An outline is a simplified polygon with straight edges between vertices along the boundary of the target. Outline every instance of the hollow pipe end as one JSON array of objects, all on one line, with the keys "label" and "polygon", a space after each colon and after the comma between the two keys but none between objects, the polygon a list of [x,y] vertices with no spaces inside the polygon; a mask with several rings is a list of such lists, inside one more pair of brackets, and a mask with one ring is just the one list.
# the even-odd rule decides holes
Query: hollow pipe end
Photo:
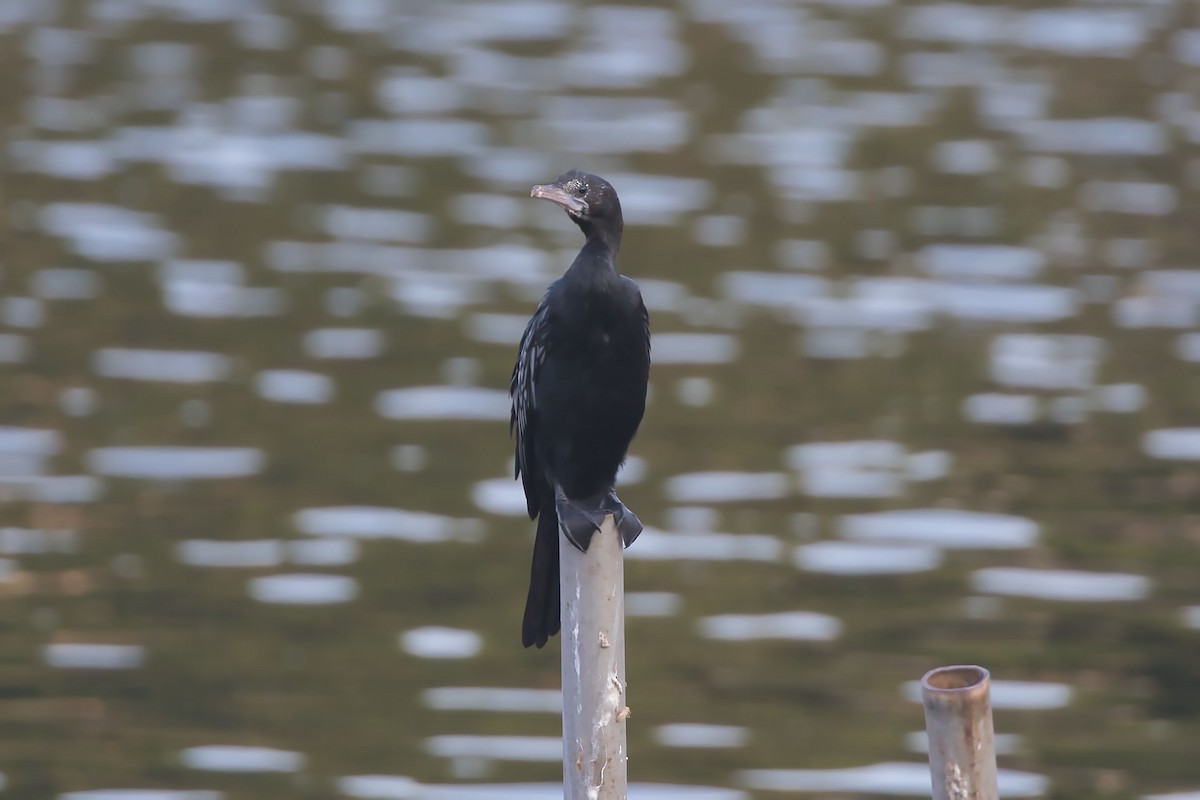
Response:
[{"label": "hollow pipe end", "polygon": [[927,704],[969,704],[980,703],[987,704],[990,691],[990,672],[983,667],[972,665],[952,665],[929,670],[920,681],[922,699]]},{"label": "hollow pipe end", "polygon": [[955,665],[936,668],[926,673],[921,680],[921,689],[939,692],[948,691],[967,691],[990,682],[990,672],[985,668],[973,665]]}]

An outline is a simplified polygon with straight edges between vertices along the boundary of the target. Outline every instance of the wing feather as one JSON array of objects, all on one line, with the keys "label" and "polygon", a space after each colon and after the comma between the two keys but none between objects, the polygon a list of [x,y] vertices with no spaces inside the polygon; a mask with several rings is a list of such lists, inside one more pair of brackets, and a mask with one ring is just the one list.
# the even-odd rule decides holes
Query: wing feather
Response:
[{"label": "wing feather", "polygon": [[540,507],[541,495],[539,483],[540,476],[534,446],[537,424],[536,387],[546,351],[545,347],[550,317],[545,297],[542,301],[527,325],[521,338],[517,358],[511,378],[509,392],[512,402],[510,421],[510,434],[515,433],[515,477],[521,477],[527,502],[527,509],[531,518],[537,517]]}]

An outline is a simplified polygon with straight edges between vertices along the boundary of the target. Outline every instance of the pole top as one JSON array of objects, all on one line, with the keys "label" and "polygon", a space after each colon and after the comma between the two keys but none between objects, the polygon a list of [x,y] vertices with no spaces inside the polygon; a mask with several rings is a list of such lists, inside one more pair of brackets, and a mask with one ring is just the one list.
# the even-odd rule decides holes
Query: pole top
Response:
[{"label": "pole top", "polygon": [[990,690],[990,672],[983,667],[971,665],[956,665],[937,668],[926,673],[921,680],[921,691],[922,699],[926,706],[936,705],[940,707],[951,706],[967,706],[977,704],[988,705]]},{"label": "pole top", "polygon": [[945,692],[968,691],[990,681],[990,674],[988,670],[980,666],[968,665],[956,665],[937,668],[929,671],[922,677],[921,686],[923,691]]}]

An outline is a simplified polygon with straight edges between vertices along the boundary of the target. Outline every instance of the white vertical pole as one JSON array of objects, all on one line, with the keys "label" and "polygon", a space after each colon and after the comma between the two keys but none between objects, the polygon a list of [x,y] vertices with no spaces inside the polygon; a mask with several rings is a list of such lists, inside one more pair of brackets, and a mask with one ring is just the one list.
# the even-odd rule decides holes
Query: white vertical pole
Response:
[{"label": "white vertical pole", "polygon": [[626,723],[629,713],[626,702],[622,541],[609,514],[599,532],[594,535],[586,553],[580,552],[564,538],[560,540],[564,778],[564,800],[627,800],[627,756]]}]

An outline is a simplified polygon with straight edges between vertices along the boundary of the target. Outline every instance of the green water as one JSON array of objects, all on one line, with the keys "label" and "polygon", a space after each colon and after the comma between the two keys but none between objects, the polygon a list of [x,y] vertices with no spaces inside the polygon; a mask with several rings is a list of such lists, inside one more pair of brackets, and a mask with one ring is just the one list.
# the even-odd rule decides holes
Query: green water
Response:
[{"label": "green water", "polygon": [[[345,4],[379,12],[384,23],[339,31],[317,2],[267,5],[283,30],[276,49],[249,47],[231,5],[209,6],[213,19],[186,20],[184,3],[120,16],[121,4],[16,2],[0,37],[7,79],[0,100],[7,141],[110,141],[123,127],[177,125],[180,107],[215,115],[212,137],[238,133],[235,111],[195,109],[248,93],[294,98],[293,127],[342,139],[355,119],[384,118],[375,87],[387,68],[461,79],[458,118],[484,123],[490,145],[519,149],[540,172],[488,183],[477,167],[523,155],[479,149],[473,156],[344,153],[344,170],[282,169],[246,197],[180,181],[165,164],[117,159],[95,180],[47,176],[13,148],[0,189],[7,225],[0,290],[22,298],[37,270],[64,266],[95,272],[103,287],[94,299],[45,301],[42,324],[26,329],[6,315],[4,332],[25,337],[29,357],[0,367],[0,423],[61,431],[50,474],[86,474],[92,448],[129,445],[260,447],[266,467],[253,478],[173,482],[105,478],[100,499],[79,505],[32,502],[12,491],[0,509],[0,526],[79,532],[71,552],[16,555],[0,592],[0,764],[7,798],[46,798],[70,791],[124,787],[220,789],[227,800],[338,797],[338,776],[398,773],[426,783],[556,781],[557,762],[468,763],[465,775],[423,745],[437,734],[558,735],[556,716],[429,710],[420,692],[435,686],[558,687],[558,650],[522,651],[518,634],[533,526],[521,517],[482,514],[471,502],[474,484],[506,475],[511,451],[504,422],[387,420],[373,410],[381,390],[446,383],[448,358],[477,386],[506,389],[516,347],[472,340],[465,321],[474,312],[531,313],[540,281],[479,280],[480,299],[442,319],[404,312],[380,274],[284,272],[269,267],[271,241],[323,242],[321,205],[419,211],[432,222],[415,264],[441,250],[511,244],[551,253],[561,267],[577,239],[566,220],[526,199],[527,187],[570,167],[704,179],[711,192],[698,208],[743,219],[745,237],[725,247],[697,244],[694,212],[667,226],[643,226],[630,208],[621,266],[632,277],[676,282],[701,301],[653,311],[654,332],[729,332],[741,353],[732,363],[655,365],[652,402],[633,450],[648,472],[620,495],[651,527],[670,527],[667,479],[695,471],[785,472],[783,449],[799,443],[883,439],[952,456],[949,474],[882,499],[810,497],[792,487],[783,499],[713,503],[716,531],[775,536],[787,545],[778,563],[629,560],[626,590],[677,593],[681,613],[627,623],[632,780],[737,787],[739,769],[817,769],[920,760],[903,742],[924,720],[900,688],[936,665],[979,662],[997,679],[1067,683],[1075,693],[1065,709],[995,711],[996,730],[1021,736],[1000,766],[1048,775],[1051,798],[1127,798],[1200,786],[1200,634],[1181,623],[1181,608],[1196,604],[1200,469],[1143,454],[1146,431],[1198,423],[1196,367],[1175,355],[1179,329],[1119,327],[1114,301],[1147,294],[1144,270],[1194,268],[1196,143],[1183,117],[1163,121],[1163,151],[1145,156],[1061,154],[1062,186],[1031,187],[1024,139],[981,119],[979,87],[911,88],[903,61],[909,52],[989,52],[1000,62],[994,80],[1046,86],[1045,117],[1162,119],[1163,97],[1194,97],[1196,68],[1180,61],[1174,32],[1196,22],[1186,3],[1131,5],[1145,35],[1125,53],[1076,55],[1008,43],[974,46],[904,37],[905,4],[851,10],[834,5],[769,6],[802,16],[808,42],[857,38],[879,45],[883,66],[871,75],[821,75],[810,66],[770,75],[728,25],[695,19],[701,6],[665,6],[686,56],[681,72],[626,88],[581,89],[555,59],[587,51],[581,8],[544,41],[486,41],[462,33],[484,10],[463,4]],[[1048,256],[1037,282],[1071,288],[1103,275],[1106,294],[1063,320],[1041,323],[961,322],[937,313],[927,330],[878,338],[891,357],[813,359],[794,318],[723,298],[719,276],[736,270],[781,271],[778,242],[796,238],[826,242],[835,297],[857,276],[924,277],[914,255],[930,243],[1028,244]],[[919,125],[858,128],[841,167],[861,177],[855,199],[806,203],[771,187],[782,165],[731,165],[714,158],[714,136],[736,133],[744,114],[776,96],[791,96],[797,127],[823,126],[800,112],[881,90],[936,98]],[[43,227],[38,210],[51,202],[105,203],[158,215],[178,258],[237,260],[247,286],[280,288],[287,306],[279,316],[238,319],[179,316],[163,307],[156,257],[87,259]],[[909,575],[845,576],[804,573],[791,564],[792,546],[836,537],[842,514],[933,506],[1025,516],[1041,526],[1036,545],[1021,550],[947,550],[938,569]],[[966,397],[996,390],[987,359],[995,336],[1008,332],[1088,334],[1105,342],[1094,384],[1140,383],[1147,399],[1133,413],[1088,412],[1081,421],[987,426],[963,417]],[[304,507],[374,505],[483,520],[479,541],[365,541],[349,567],[200,568],[179,563],[175,547],[187,539],[300,539],[292,516]],[[557,94],[668,98],[688,117],[683,144],[594,155],[548,133],[538,104]],[[975,595],[971,572],[994,565],[1139,574],[1153,582],[1148,598],[1134,602],[1080,603]],[[103,347],[204,350],[234,358],[228,378],[194,385],[99,376],[92,355]],[[705,640],[696,630],[701,617],[800,610],[835,615],[844,629],[834,642]],[[347,604],[284,606],[252,601],[247,581],[277,571],[352,575],[359,595]],[[180,751],[210,744],[257,745],[304,753],[305,768],[292,775],[227,774],[186,769]],[[144,645],[145,665],[128,671],[47,667],[42,647],[59,641]],[[1088,181],[1155,181],[1175,188],[1174,208],[1163,215],[1089,208]],[[335,381],[335,399],[316,406],[271,403],[254,392],[255,373],[278,368],[314,370]],[[305,353],[302,336],[317,327],[374,327],[387,342],[380,357],[317,361]],[[434,661],[404,653],[397,637],[427,624],[479,632],[483,648],[474,658]],[[746,747],[702,751],[661,746],[653,731],[676,721],[745,726]],[[992,142],[999,165],[978,175],[945,174],[930,162],[934,144],[966,139]],[[495,92],[458,60],[483,50],[525,60],[530,86]],[[456,197],[476,191],[519,200],[517,223],[488,227],[455,217]],[[168,41],[192,46],[180,78],[139,72],[136,45]],[[926,206],[992,208],[983,234],[956,223],[934,233],[913,222]],[[95,116],[65,130],[33,119],[36,96],[84,100]],[[384,197],[363,188],[371,168],[400,166],[412,187]],[[1106,244],[1127,238],[1151,243],[1143,264],[1114,266]],[[349,318],[329,311],[327,289],[357,288],[362,308]],[[40,61],[47,27],[86,31],[81,40]],[[95,413],[66,414],[60,393],[76,386],[95,391]],[[314,76],[314,47],[342,47],[343,73]],[[893,253],[865,256],[855,237],[865,229],[891,232]],[[679,380],[708,378],[712,401],[696,407],[679,400]],[[395,470],[389,456],[398,444],[424,449],[418,471]],[[230,179],[244,177],[258,163],[230,151]],[[1092,398],[1091,392],[1014,388],[1013,393]],[[780,22],[766,14],[745,24],[765,35]],[[158,107],[144,99],[152,89],[176,98]],[[886,189],[898,173],[908,192]]]}]

